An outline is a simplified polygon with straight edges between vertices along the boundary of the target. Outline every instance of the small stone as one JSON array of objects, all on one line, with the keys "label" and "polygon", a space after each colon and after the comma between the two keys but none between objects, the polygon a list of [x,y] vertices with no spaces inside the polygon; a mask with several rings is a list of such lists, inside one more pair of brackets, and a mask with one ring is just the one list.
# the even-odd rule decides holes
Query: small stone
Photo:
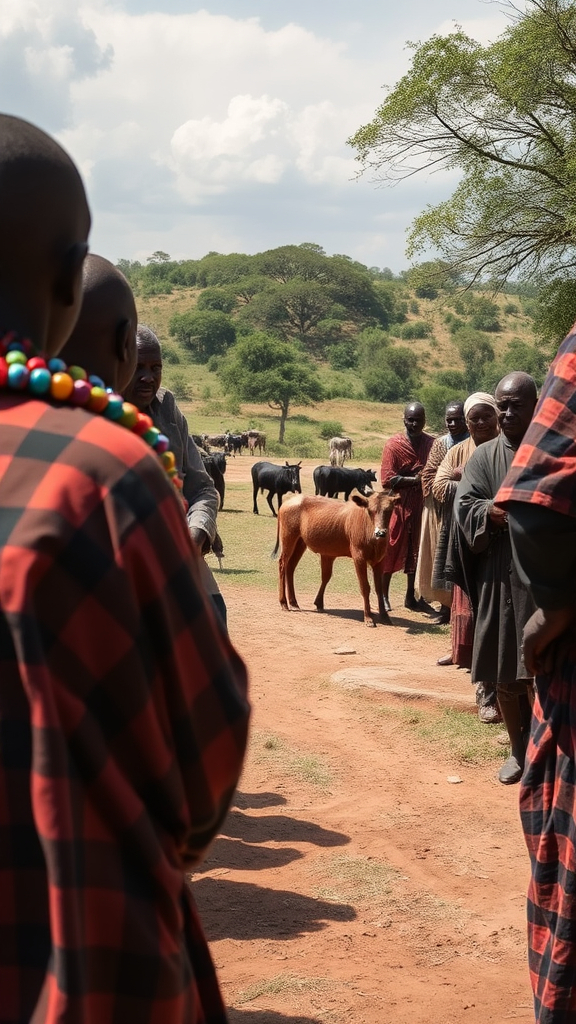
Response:
[{"label": "small stone", "polygon": [[345,645],[335,649],[333,653],[343,655],[354,654],[356,653],[356,649],[350,646]]},{"label": "small stone", "polygon": [[456,775],[452,775],[447,777],[447,779],[448,783],[453,784],[458,784],[463,782],[462,778]]}]

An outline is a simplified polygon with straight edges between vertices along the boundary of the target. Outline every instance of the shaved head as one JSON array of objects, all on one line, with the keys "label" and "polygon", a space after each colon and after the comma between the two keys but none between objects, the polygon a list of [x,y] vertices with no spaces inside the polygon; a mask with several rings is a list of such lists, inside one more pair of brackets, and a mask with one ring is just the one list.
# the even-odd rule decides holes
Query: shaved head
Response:
[{"label": "shaved head", "polygon": [[516,371],[508,374],[499,382],[495,390],[495,399],[498,412],[498,420],[502,431],[512,447],[518,447],[531,421],[537,400],[537,389],[534,379],[527,373],[520,371]]},{"label": "shaved head", "polygon": [[69,365],[81,365],[91,374],[96,374],[117,391],[123,393],[132,378],[136,364],[136,338],[137,316],[133,293],[124,275],[112,263],[100,256],[90,253],[85,260],[83,271],[81,311],[73,333],[62,351],[62,356]]},{"label": "shaved head", "polygon": [[81,268],[87,249],[90,215],[83,185],[75,165],[58,143],[36,127],[18,118],[0,114],[0,274],[0,317],[3,324],[28,336],[37,347],[52,356],[61,348],[74,325],[81,302]]},{"label": "shaved head", "polygon": [[413,438],[418,437],[424,429],[426,416],[424,406],[418,402],[413,402],[406,405],[404,412],[404,423],[407,435]]},{"label": "shaved head", "polygon": [[506,393],[512,390],[526,395],[527,398],[533,398],[535,405],[537,398],[537,386],[532,376],[525,372],[521,371],[513,371],[505,376],[498,384],[496,388],[495,395]]}]

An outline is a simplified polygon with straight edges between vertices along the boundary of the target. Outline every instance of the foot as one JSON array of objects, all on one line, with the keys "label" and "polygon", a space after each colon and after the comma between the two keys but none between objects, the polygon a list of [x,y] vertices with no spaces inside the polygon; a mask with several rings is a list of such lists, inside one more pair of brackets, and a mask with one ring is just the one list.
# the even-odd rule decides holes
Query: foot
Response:
[{"label": "foot", "polygon": [[432,621],[433,625],[444,625],[449,624],[450,620],[450,609],[446,609],[441,611]]},{"label": "foot", "polygon": [[484,724],[496,724],[502,722],[502,717],[498,708],[498,707],[492,704],[480,705],[478,712],[478,719]]},{"label": "foot", "polygon": [[390,612],[391,610],[391,606],[390,601],[388,596],[387,595],[383,597],[383,600],[384,608],[386,612]]},{"label": "foot", "polygon": [[404,605],[407,609],[435,616],[438,612],[422,598],[416,599],[414,595],[406,595]]},{"label": "foot", "polygon": [[522,777],[523,767],[514,755],[510,755],[510,756],[500,770],[498,774],[498,778],[501,783],[506,785],[510,785],[518,783]]},{"label": "foot", "polygon": [[445,656],[438,659],[437,661],[437,665],[442,666],[449,666],[454,664],[453,659],[451,654]]}]

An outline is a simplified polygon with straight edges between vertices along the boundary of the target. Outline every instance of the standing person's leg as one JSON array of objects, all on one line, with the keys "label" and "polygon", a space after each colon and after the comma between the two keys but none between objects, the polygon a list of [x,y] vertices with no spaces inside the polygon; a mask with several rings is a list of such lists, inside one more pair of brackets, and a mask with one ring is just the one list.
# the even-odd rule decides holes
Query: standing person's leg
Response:
[{"label": "standing person's leg", "polygon": [[514,684],[499,685],[497,689],[498,702],[502,716],[509,738],[511,751],[510,756],[501,769],[498,776],[500,782],[504,784],[513,784],[520,781],[524,769],[526,749],[530,726],[531,710],[527,692],[527,680],[516,680]]},{"label": "standing person's leg", "polygon": [[392,576],[392,572],[382,572],[382,591],[385,610],[388,612],[392,609],[391,608],[389,597],[389,589]]}]

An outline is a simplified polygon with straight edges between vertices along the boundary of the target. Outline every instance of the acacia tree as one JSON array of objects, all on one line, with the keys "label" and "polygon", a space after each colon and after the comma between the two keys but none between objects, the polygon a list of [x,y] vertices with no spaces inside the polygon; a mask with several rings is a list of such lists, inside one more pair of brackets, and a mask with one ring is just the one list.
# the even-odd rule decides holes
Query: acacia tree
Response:
[{"label": "acacia tree", "polygon": [[237,342],[224,361],[219,372],[225,390],[241,401],[266,402],[270,408],[280,412],[279,442],[284,444],[285,426],[291,404],[308,405],[323,399],[323,388],[315,370],[299,347],[261,333],[255,333]]},{"label": "acacia tree", "polygon": [[442,254],[451,269],[467,270],[471,282],[486,274],[501,285],[511,274],[573,277],[576,260],[576,3],[565,0],[526,0],[526,11],[520,12],[511,0],[502,0],[509,9],[511,24],[495,43],[484,47],[459,30],[414,46],[411,68],[391,91],[373,119],[350,138],[364,170],[374,171],[378,179],[393,182],[425,170],[458,169],[463,175],[450,200],[428,208],[415,219],[409,238],[410,256],[433,246]]}]

